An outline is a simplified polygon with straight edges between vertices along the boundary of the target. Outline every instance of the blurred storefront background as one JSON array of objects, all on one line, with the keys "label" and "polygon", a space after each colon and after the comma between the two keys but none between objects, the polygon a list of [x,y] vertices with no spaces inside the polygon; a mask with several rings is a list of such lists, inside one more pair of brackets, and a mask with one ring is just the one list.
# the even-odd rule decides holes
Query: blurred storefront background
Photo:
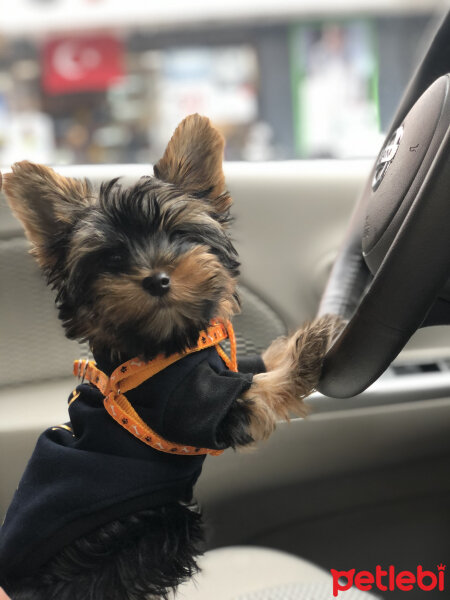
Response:
[{"label": "blurred storefront background", "polygon": [[226,156],[227,160],[259,160],[366,157],[375,155],[401,93],[426,39],[426,33],[439,15],[430,3],[411,0],[410,6],[362,1],[360,9],[355,2],[339,2],[339,10],[330,0],[318,11],[320,3],[281,1],[278,12],[268,3],[241,0],[216,9],[208,4],[167,0],[161,8],[157,2],[104,0],[14,0],[0,26],[0,165],[26,158],[43,163],[149,163],[158,159],[177,122],[194,111],[209,116],[227,138]]}]

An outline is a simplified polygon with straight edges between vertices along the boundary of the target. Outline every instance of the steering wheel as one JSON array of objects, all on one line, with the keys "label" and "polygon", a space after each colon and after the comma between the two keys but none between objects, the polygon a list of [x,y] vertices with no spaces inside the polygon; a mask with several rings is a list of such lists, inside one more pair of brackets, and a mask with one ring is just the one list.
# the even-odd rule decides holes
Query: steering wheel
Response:
[{"label": "steering wheel", "polygon": [[398,109],[384,144],[353,213],[343,244],[332,270],[319,309],[319,315],[328,313],[341,315],[348,323],[325,357],[319,391],[328,396],[340,398],[351,397],[363,391],[383,373],[418,328],[438,324],[450,324],[450,76],[450,11],[443,20],[421,64],[412,79]]}]

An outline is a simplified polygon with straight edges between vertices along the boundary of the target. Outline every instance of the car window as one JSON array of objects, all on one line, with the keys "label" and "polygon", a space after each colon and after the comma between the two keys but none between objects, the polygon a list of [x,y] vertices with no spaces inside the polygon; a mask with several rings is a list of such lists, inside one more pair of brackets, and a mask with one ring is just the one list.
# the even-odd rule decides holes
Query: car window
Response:
[{"label": "car window", "polygon": [[197,111],[210,117],[227,138],[226,159],[241,161],[368,157],[376,154],[397,103],[436,16],[431,4],[414,2],[414,12],[393,1],[384,11],[371,2],[365,4],[364,14],[349,7],[350,1],[337,4],[317,0],[314,13],[309,3],[281,2],[278,12],[262,1],[258,10],[254,1],[231,2],[227,10],[214,3],[193,2],[188,5],[172,1],[159,8],[156,4],[128,0],[126,10],[115,0],[14,0],[0,22],[0,163],[6,165],[25,158],[39,162],[61,164],[147,163],[156,161],[176,124],[186,115]]}]

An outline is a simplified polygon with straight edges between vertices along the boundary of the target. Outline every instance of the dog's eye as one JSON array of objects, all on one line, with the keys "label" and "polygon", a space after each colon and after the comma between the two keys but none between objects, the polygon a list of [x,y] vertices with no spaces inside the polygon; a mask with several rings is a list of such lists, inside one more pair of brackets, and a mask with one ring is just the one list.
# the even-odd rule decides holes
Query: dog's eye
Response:
[{"label": "dog's eye", "polygon": [[125,259],[124,255],[118,252],[114,252],[112,253],[106,257],[106,261],[105,261],[108,268],[117,268],[124,264],[125,260]]}]

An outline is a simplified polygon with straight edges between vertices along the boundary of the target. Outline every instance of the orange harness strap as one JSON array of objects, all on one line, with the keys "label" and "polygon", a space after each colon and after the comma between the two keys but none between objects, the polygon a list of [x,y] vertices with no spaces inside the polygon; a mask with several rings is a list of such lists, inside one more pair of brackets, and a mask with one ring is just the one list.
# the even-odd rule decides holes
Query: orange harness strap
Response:
[{"label": "orange harness strap", "polygon": [[[137,387],[146,380],[187,355],[214,346],[229,369],[237,372],[236,342],[232,326],[229,321],[224,324],[215,320],[208,329],[200,333],[197,345],[181,353],[177,353],[169,356],[159,355],[153,360],[145,362],[135,358],[128,361],[116,368],[110,377],[98,369],[92,361],[80,360],[74,361],[74,375],[85,379],[97,387],[105,397],[104,404],[107,411],[117,423],[146,444],[160,451],[172,454],[187,455],[207,454],[218,455],[224,451],[176,444],[166,440],[160,436],[144,422],[131,405],[124,393]],[[230,341],[230,358],[228,358],[219,343],[229,337]],[[79,395],[75,390],[69,404],[76,400]]]}]

